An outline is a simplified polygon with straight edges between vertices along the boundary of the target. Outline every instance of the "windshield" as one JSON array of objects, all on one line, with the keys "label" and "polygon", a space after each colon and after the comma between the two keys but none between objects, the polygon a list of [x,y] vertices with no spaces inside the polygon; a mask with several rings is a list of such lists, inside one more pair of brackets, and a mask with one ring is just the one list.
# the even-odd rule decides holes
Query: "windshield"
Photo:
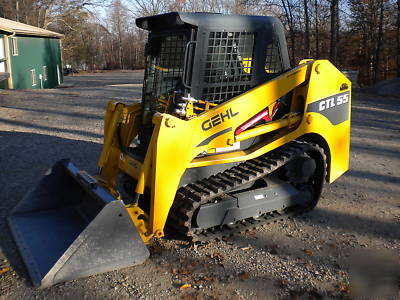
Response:
[{"label": "windshield", "polygon": [[149,41],[147,45],[145,78],[144,83],[144,111],[160,111],[161,107],[157,98],[166,99],[176,90],[181,89],[181,84],[183,68],[183,64],[185,49],[188,40],[185,32],[184,32],[167,35],[154,35],[149,37]]}]

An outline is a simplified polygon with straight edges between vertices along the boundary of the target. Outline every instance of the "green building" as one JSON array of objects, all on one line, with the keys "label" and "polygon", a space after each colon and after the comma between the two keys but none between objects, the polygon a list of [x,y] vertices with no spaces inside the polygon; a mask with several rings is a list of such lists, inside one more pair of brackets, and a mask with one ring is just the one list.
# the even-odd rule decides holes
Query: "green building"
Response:
[{"label": "green building", "polygon": [[58,33],[2,18],[0,18],[0,88],[17,89],[24,89],[33,88],[37,89],[44,88],[53,88],[62,83],[63,79],[61,52],[61,38],[64,36]]}]

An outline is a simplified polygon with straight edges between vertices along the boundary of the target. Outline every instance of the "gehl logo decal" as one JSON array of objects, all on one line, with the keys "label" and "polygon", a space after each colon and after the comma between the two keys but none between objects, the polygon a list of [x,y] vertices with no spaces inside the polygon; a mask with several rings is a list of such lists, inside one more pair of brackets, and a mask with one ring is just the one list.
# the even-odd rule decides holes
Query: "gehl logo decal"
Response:
[{"label": "gehl logo decal", "polygon": [[223,113],[218,114],[204,121],[201,126],[203,131],[206,131],[220,124],[221,124],[227,120],[228,120],[238,115],[240,113],[238,112],[233,113],[232,108],[229,108]]}]

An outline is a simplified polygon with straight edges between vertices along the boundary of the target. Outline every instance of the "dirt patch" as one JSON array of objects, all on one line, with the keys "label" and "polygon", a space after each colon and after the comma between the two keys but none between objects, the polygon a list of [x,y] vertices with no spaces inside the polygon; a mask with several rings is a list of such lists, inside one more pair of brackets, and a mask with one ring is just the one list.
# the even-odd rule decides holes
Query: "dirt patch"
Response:
[{"label": "dirt patch", "polygon": [[[50,90],[38,90],[0,91],[0,293],[0,299],[40,298],[163,299],[219,299],[314,298],[329,297],[338,298],[349,297],[352,255],[369,249],[374,253],[400,253],[400,98],[357,93],[353,97],[352,121],[351,170],[334,183],[325,187],[320,203],[314,211],[291,220],[284,221],[222,241],[195,246],[173,239],[157,241],[151,245],[151,258],[142,265],[57,285],[47,289],[37,290],[32,287],[6,224],[6,217],[12,208],[54,162],[65,157],[71,157],[78,167],[94,173],[102,142],[103,118],[107,102],[111,97],[130,103],[140,100],[142,71],[105,73],[67,77],[68,88]],[[372,259],[369,264],[376,267]]]}]

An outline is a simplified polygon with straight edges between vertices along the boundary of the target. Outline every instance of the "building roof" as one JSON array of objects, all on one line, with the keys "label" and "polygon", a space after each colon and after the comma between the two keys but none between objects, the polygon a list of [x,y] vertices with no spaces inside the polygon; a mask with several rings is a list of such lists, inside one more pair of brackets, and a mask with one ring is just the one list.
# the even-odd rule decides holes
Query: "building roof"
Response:
[{"label": "building roof", "polygon": [[22,23],[3,18],[0,18],[0,31],[4,31],[13,34],[11,33],[26,35],[51,37],[60,38],[64,37],[63,35],[58,33],[29,25]]}]

